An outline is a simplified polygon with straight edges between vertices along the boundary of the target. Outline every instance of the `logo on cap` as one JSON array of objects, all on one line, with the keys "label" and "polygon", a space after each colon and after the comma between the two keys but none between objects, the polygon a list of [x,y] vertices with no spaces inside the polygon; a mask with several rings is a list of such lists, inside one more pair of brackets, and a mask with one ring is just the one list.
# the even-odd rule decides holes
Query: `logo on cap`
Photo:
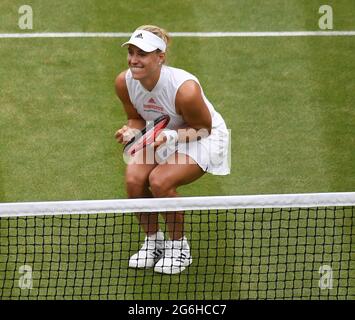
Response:
[{"label": "logo on cap", "polygon": [[135,38],[139,38],[143,39],[143,37],[142,33],[140,33],[136,35]]}]

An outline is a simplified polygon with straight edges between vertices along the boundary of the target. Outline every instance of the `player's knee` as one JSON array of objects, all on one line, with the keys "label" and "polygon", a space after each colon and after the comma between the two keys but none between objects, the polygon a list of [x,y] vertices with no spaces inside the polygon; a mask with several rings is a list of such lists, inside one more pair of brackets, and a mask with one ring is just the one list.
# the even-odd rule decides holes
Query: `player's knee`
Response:
[{"label": "player's knee", "polygon": [[153,195],[156,196],[156,195],[161,193],[161,192],[164,187],[163,185],[164,183],[163,179],[153,172],[152,172],[149,177],[149,185]]},{"label": "player's knee", "polygon": [[146,177],[144,177],[140,175],[136,172],[131,172],[126,174],[126,178],[125,180],[126,184],[126,188],[128,195],[128,197],[138,197],[142,196],[141,192],[142,193],[147,183]]},{"label": "player's knee", "polygon": [[175,190],[175,188],[165,176],[158,174],[153,171],[150,175],[149,178],[149,183],[151,191],[154,197],[165,197],[174,196]]}]

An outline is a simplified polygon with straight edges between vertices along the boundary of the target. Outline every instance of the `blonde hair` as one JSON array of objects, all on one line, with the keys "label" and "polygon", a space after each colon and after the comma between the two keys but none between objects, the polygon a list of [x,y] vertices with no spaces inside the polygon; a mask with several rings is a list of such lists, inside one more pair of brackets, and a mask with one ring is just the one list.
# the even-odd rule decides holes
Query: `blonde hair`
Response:
[{"label": "blonde hair", "polygon": [[162,39],[166,44],[167,46],[167,48],[171,41],[171,38],[166,30],[157,26],[153,25],[143,25],[139,27],[138,26],[137,30],[143,30],[148,31],[154,34]]}]

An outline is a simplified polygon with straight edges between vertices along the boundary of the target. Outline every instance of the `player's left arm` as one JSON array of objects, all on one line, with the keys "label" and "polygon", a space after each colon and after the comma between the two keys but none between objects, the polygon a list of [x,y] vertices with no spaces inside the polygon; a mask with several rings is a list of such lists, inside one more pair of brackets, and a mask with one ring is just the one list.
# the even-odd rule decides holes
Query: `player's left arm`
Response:
[{"label": "player's left arm", "polygon": [[199,84],[192,80],[187,80],[179,87],[175,100],[175,106],[177,113],[181,115],[187,124],[188,126],[187,130],[179,130],[179,140],[188,141],[193,141],[202,137],[207,136],[211,133],[212,125],[212,120],[210,112],[203,98],[201,88]]}]

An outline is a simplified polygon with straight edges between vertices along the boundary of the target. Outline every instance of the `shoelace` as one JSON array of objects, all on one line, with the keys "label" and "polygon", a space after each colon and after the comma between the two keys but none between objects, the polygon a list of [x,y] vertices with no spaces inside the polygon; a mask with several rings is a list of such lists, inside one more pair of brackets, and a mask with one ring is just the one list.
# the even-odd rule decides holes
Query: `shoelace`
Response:
[{"label": "shoelace", "polygon": [[154,250],[152,251],[156,250],[156,244],[157,240],[150,240],[146,237],[145,241],[141,249],[144,250]]}]

